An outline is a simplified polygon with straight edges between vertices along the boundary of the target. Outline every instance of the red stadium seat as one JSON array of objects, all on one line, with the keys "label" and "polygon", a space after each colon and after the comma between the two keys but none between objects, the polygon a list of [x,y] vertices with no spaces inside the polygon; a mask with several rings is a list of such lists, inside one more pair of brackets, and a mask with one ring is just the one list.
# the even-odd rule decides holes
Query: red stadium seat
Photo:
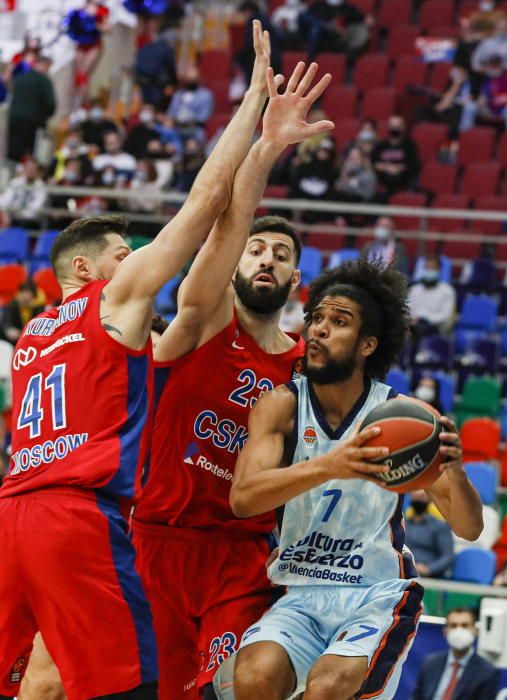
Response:
[{"label": "red stadium seat", "polygon": [[332,85],[337,85],[343,83],[345,72],[345,64],[346,62],[344,54],[333,53],[329,52],[322,52],[324,53],[319,53],[315,59],[319,66],[318,76],[320,77],[326,73],[329,73],[333,76]]},{"label": "red stadium seat", "polygon": [[268,185],[265,190],[263,197],[268,198],[278,198],[283,199],[287,198],[288,192],[288,187],[284,185]]},{"label": "red stadium seat", "polygon": [[481,245],[480,241],[463,241],[460,235],[454,235],[450,234],[449,237],[444,239],[441,253],[453,259],[473,260],[480,257]]},{"label": "red stadium seat", "polygon": [[459,36],[460,32],[460,27],[456,25],[436,25],[435,27],[431,28],[430,32],[432,37],[448,39],[453,39]]},{"label": "red stadium seat", "polygon": [[227,50],[220,50],[206,50],[201,53],[199,59],[199,69],[203,83],[208,85],[219,80],[226,80],[230,78],[231,72],[231,52]]},{"label": "red stadium seat", "polygon": [[[409,192],[399,192],[391,197],[388,204],[392,206],[415,207],[426,207],[426,195],[421,193]],[[393,217],[396,223],[397,228],[408,231],[417,230],[421,230],[421,218],[412,216],[401,215]]]},{"label": "red stadium seat", "polygon": [[229,97],[230,80],[225,81],[221,80],[209,84],[208,87],[212,91],[214,99],[214,109],[218,112],[226,112],[231,109],[231,105]]},{"label": "red stadium seat", "polygon": [[428,68],[426,64],[419,58],[411,56],[401,56],[396,62],[393,77],[393,84],[396,90],[400,92],[405,92],[409,86],[422,86],[426,84]]},{"label": "red stadium seat", "polygon": [[344,239],[342,235],[335,233],[325,233],[324,231],[314,230],[307,234],[306,245],[317,248],[322,251],[332,251],[337,250],[343,247]]},{"label": "red stadium seat", "polygon": [[430,80],[430,87],[438,93],[443,93],[445,90],[449,81],[449,73],[453,64],[449,62],[444,61],[438,62],[433,65]]},{"label": "red stadium seat", "polygon": [[458,163],[461,165],[466,165],[470,163],[475,163],[479,160],[484,162],[492,159],[495,136],[495,129],[487,127],[475,127],[460,134],[459,140]]},{"label": "red stadium seat", "polygon": [[[449,209],[464,210],[469,208],[470,202],[470,198],[464,194],[437,194],[432,203],[432,208],[437,209]],[[454,232],[463,232],[467,227],[467,220],[459,217],[449,218],[439,218],[435,217],[428,220],[428,226],[431,231]]]},{"label": "red stadium seat", "polygon": [[431,193],[444,193],[448,194],[453,192],[455,188],[457,176],[457,168],[452,165],[444,165],[435,160],[431,160],[424,164],[419,178],[419,182],[420,188]]},{"label": "red stadium seat", "polygon": [[447,138],[448,132],[448,125],[429,122],[420,122],[414,126],[411,133],[411,137],[416,143],[418,147],[420,157],[423,162],[427,161],[434,157]]},{"label": "red stadium seat", "polygon": [[27,276],[25,267],[17,264],[1,265],[0,268],[0,305],[6,305],[15,296],[21,283],[25,281]]},{"label": "red stadium seat", "polygon": [[356,64],[354,75],[354,83],[359,90],[366,91],[375,87],[382,87],[386,85],[387,81],[389,62],[388,57],[378,54],[366,54],[359,58]]},{"label": "red stadium seat", "polygon": [[33,280],[38,287],[43,291],[49,304],[54,304],[61,300],[62,296],[62,291],[53,271],[51,268],[42,268],[33,274]]},{"label": "red stadium seat", "polygon": [[419,17],[419,24],[422,29],[427,31],[439,26],[452,24],[453,14],[454,9],[453,0],[426,0],[426,2],[422,5]]},{"label": "red stadium seat", "polygon": [[[501,169],[500,164],[493,162],[471,162],[466,167],[464,171],[460,187],[460,191],[474,199],[488,195],[495,195],[498,189]],[[479,151],[476,157],[482,157]]]},{"label": "red stadium seat", "polygon": [[396,93],[394,89],[389,87],[379,87],[367,91],[364,96],[362,101],[360,110],[362,118],[378,120],[388,119],[395,112],[396,98]]},{"label": "red stadium seat", "polygon": [[416,53],[415,42],[420,34],[419,28],[413,25],[407,24],[409,25],[395,25],[390,29],[387,44],[387,56],[392,59],[402,56]]},{"label": "red stadium seat", "polygon": [[331,86],[325,92],[323,98],[323,109],[326,115],[335,122],[341,119],[349,119],[355,116],[358,91],[356,87]]},{"label": "red stadium seat", "polygon": [[382,0],[377,16],[377,22],[380,28],[390,28],[402,24],[406,24],[410,23],[412,9],[410,0]]},{"label": "red stadium seat", "polygon": [[[480,210],[500,212],[506,212],[505,218],[507,222],[507,197],[493,196],[481,196],[476,198],[475,203],[475,209],[480,211]],[[494,235],[502,231],[502,221],[485,221],[481,220],[480,223],[481,230],[486,234],[490,235]],[[477,221],[473,223],[477,226]]]},{"label": "red stadium seat", "polygon": [[308,62],[308,58],[306,53],[304,52],[287,51],[283,53],[282,60],[282,72],[285,77],[286,81],[287,81],[293,72],[298,62],[303,61],[306,65]]},{"label": "red stadium seat", "polygon": [[463,462],[486,461],[499,460],[499,446],[501,435],[500,426],[498,422],[490,418],[472,418],[464,422],[460,430],[462,442]]},{"label": "red stadium seat", "polygon": [[350,0],[352,4],[359,8],[365,15],[369,15],[374,13],[376,2],[376,0]]},{"label": "red stadium seat", "polygon": [[498,145],[496,161],[501,165],[504,170],[507,170],[507,132],[504,132],[501,137]]},{"label": "red stadium seat", "polygon": [[343,149],[346,145],[354,140],[359,130],[360,124],[359,119],[341,119],[335,123],[334,139],[338,150]]},{"label": "red stadium seat", "polygon": [[208,140],[212,138],[220,128],[224,128],[229,123],[231,116],[230,112],[214,112],[211,116],[207,122],[205,128],[206,136]]}]

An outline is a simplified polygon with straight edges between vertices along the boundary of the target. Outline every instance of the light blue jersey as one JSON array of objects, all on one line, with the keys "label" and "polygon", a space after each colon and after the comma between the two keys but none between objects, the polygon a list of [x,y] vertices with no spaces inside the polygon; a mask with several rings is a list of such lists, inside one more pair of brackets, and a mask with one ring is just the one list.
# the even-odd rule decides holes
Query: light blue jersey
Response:
[{"label": "light blue jersey", "polygon": [[[404,548],[403,497],[362,479],[334,479],[297,496],[285,505],[281,535],[279,556],[270,566],[268,574],[273,583],[286,586],[316,585],[367,587],[384,582],[416,576],[412,554]],[[297,410],[292,447],[294,451],[293,463],[301,462],[330,452],[340,440],[349,438],[369,411],[395,394],[389,386],[377,381],[366,381],[365,391],[336,432],[327,423],[312,386],[304,376],[287,385],[297,396]]]}]

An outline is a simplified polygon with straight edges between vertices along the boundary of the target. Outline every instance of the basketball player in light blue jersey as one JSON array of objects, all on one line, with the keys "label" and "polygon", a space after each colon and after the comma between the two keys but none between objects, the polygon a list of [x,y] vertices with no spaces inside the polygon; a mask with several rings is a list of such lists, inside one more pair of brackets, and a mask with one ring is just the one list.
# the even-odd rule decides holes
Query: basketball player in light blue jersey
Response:
[{"label": "basketball player in light blue jersey", "polygon": [[[357,427],[372,408],[397,394],[380,380],[400,353],[407,331],[409,318],[404,277],[394,270],[359,260],[323,274],[312,284],[306,309],[308,336],[304,376],[263,396],[250,414],[249,439],[238,460],[231,495],[232,507],[236,515],[247,517],[284,506],[279,554],[269,567],[272,583],[287,587],[287,592],[263,618],[245,632],[235,664],[234,691],[236,700],[283,700],[305,689],[304,700],[345,700],[361,698],[393,698],[403,664],[416,632],[423,590],[415,580],[416,572],[411,554],[404,548],[403,497],[378,485],[376,474],[389,468],[369,461],[387,455],[389,449],[365,445],[381,429],[373,426],[358,433]],[[460,437],[451,420],[443,418],[441,475],[427,492],[457,535],[473,541],[483,528],[481,501],[462,468]],[[223,698],[232,696],[229,688],[217,678],[218,691]]]}]

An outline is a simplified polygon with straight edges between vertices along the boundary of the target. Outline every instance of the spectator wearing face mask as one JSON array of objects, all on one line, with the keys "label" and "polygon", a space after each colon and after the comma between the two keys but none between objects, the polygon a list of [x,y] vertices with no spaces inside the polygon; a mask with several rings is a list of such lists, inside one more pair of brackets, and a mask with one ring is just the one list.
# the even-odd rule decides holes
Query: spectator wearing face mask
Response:
[{"label": "spectator wearing face mask", "polygon": [[196,138],[204,142],[204,127],[212,113],[214,106],[214,100],[212,92],[206,87],[200,84],[200,75],[197,66],[191,66],[187,71],[182,86],[174,93],[166,115],[174,120],[175,126],[183,139]]},{"label": "spectator wearing face mask", "polygon": [[408,262],[404,247],[402,243],[396,240],[395,233],[394,223],[392,219],[388,217],[380,217],[373,228],[374,240],[363,248],[362,254],[368,262],[379,261],[386,266],[391,266],[406,274],[408,267]]},{"label": "spectator wearing face mask", "polygon": [[278,31],[280,37],[286,49],[290,49],[292,45],[297,46],[299,41],[298,19],[300,14],[307,10],[307,4],[301,0],[285,0],[284,4],[278,6],[271,15],[271,21]]},{"label": "spectator wearing face mask", "polygon": [[93,162],[93,168],[96,173],[101,173],[108,168],[112,168],[117,184],[120,178],[124,181],[130,180],[136,168],[136,159],[124,150],[121,136],[116,132],[107,132],[104,138],[104,146],[105,152],[96,156]]},{"label": "spectator wearing face mask", "polygon": [[104,138],[107,133],[119,131],[116,124],[105,116],[105,113],[100,101],[96,100],[91,103],[92,104],[88,113],[88,118],[84,119],[81,124],[81,128],[83,141],[87,144],[93,144],[97,146],[101,152],[104,150]]},{"label": "spectator wearing face mask", "polygon": [[[75,209],[79,207],[82,199],[63,194],[52,194],[50,197],[50,207],[57,209],[67,209],[70,214],[52,214],[52,220],[54,225],[63,229],[72,222]],[[86,183],[82,173],[82,167],[80,158],[70,157],[65,161],[58,185],[66,187],[84,186]]]},{"label": "spectator wearing face mask", "polygon": [[507,126],[507,67],[504,63],[500,55],[491,55],[485,64],[483,71],[483,78],[478,99],[469,103],[465,109],[471,127],[478,116],[485,120],[502,123],[505,129]]},{"label": "spectator wearing face mask", "polygon": [[[313,201],[324,201],[332,199],[333,195],[334,184],[338,173],[335,163],[336,155],[334,141],[328,137],[317,137],[301,144],[297,157],[293,162],[290,170],[289,191],[289,198],[306,199]],[[309,223],[316,220],[323,220],[327,217],[324,213],[304,212],[303,217],[305,221]]]},{"label": "spectator wearing face mask", "polygon": [[467,608],[454,608],[447,613],[444,635],[450,648],[448,652],[444,651],[429,655],[425,660],[418,677],[416,687],[412,695],[412,700],[495,700],[499,689],[500,671],[475,651],[474,645],[477,638],[476,616],[474,610]]},{"label": "spectator wearing face mask", "polygon": [[360,203],[371,202],[374,197],[376,189],[376,176],[369,159],[359,147],[353,147],[349,151],[347,156],[342,166],[339,178],[336,183],[336,192],[334,198],[338,201],[354,203],[355,202]]},{"label": "spectator wearing face mask", "polygon": [[471,13],[466,21],[471,27],[481,25],[484,32],[488,34],[493,34],[495,31],[496,25],[498,21],[506,16],[504,10],[499,7],[499,3],[494,0],[479,0],[477,10]]},{"label": "spectator wearing face mask", "polygon": [[40,229],[40,212],[46,203],[47,195],[40,165],[32,158],[28,158],[20,167],[20,174],[9,182],[4,192],[0,196],[0,226],[16,225],[36,229]]},{"label": "spectator wearing face mask", "polygon": [[299,15],[299,24],[301,32],[307,43],[308,56],[311,61],[322,51],[343,51],[353,58],[365,48],[369,38],[369,25],[372,21],[370,17],[365,17],[364,13],[354,4],[345,0],[318,0],[311,5],[307,11]]},{"label": "spectator wearing face mask", "polygon": [[188,192],[191,188],[194,181],[205,159],[205,154],[202,142],[197,139],[188,139],[185,143],[182,161],[178,164],[174,181],[172,187],[180,192]]},{"label": "spectator wearing face mask", "polygon": [[437,256],[428,256],[425,262],[422,279],[410,288],[408,301],[410,306],[412,331],[418,337],[425,335],[449,331],[453,327],[456,304],[456,293],[453,287],[448,283],[440,280],[440,263]]},{"label": "spectator wearing face mask", "polygon": [[423,376],[419,381],[417,386],[414,391],[414,396],[422,401],[427,403],[434,408],[441,414],[443,410],[439,397],[439,382],[434,376]]},{"label": "spectator wearing face mask", "polygon": [[372,150],[371,158],[379,183],[386,191],[388,197],[400,190],[409,188],[414,182],[420,170],[420,163],[417,145],[406,133],[406,127],[404,119],[398,115],[392,115],[388,122],[388,138],[378,142]]},{"label": "spectator wearing face mask", "polygon": [[160,135],[156,128],[156,116],[154,108],[150,105],[146,105],[141,108],[138,117],[138,123],[132,127],[125,142],[125,151],[131,154],[137,159],[149,157],[150,152],[150,145],[152,151],[155,149],[154,142],[160,144]]},{"label": "spectator wearing face mask", "polygon": [[27,323],[36,316],[44,311],[45,305],[45,298],[43,293],[39,291],[34,283],[30,279],[20,285],[17,295],[6,307],[2,321],[2,331],[5,339],[14,345],[17,343],[22,330]]},{"label": "spectator wearing face mask", "polygon": [[500,57],[504,69],[507,69],[507,17],[503,16],[497,21],[494,35],[481,41],[473,53],[471,62],[473,70],[482,74],[486,74],[492,57]]},{"label": "spectator wearing face mask", "polygon": [[59,183],[65,178],[64,173],[68,160],[78,160],[80,163],[80,179],[82,183],[92,174],[92,164],[89,155],[90,147],[83,142],[81,129],[77,126],[69,130],[61,147],[56,151],[54,160],[49,171],[52,173],[53,182]]},{"label": "spectator wearing face mask", "polygon": [[452,532],[448,524],[443,520],[439,519],[428,513],[429,498],[425,490],[412,491],[410,509],[407,513],[405,543],[414,556],[417,571],[419,576],[441,578],[451,571],[454,559],[454,553]]},{"label": "spectator wearing face mask", "polygon": [[449,81],[443,93],[433,100],[431,104],[423,107],[418,114],[422,121],[430,121],[448,124],[449,128],[449,141],[455,142],[461,132],[472,127],[475,120],[475,102],[472,92],[472,84],[467,71],[460,67],[454,65],[449,74]]}]

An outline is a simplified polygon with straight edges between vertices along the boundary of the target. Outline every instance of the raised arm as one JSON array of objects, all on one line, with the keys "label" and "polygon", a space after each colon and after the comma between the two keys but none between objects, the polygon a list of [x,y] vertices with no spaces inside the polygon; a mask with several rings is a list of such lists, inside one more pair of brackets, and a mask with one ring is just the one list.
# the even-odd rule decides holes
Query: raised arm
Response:
[{"label": "raised arm", "polygon": [[[235,172],[244,159],[251,144],[253,134],[267,96],[265,73],[268,62],[265,46],[270,40],[258,21],[254,21],[253,30],[258,66],[252,77],[252,82],[241,105],[199,173],[187,198],[179,212],[161,231],[153,242],[128,256],[119,266],[115,275],[106,290],[106,299],[102,302],[101,315],[109,315],[110,323],[121,331],[139,326],[139,318],[129,302],[141,313],[147,314],[157,293],[164,283],[180,271],[210,230],[215,220],[229,204]],[[142,343],[140,339],[126,344],[134,345]]]},{"label": "raised arm", "polygon": [[312,84],[318,68],[317,64],[312,64],[304,74],[304,63],[298,63],[283,94],[278,94],[277,81],[270,68],[267,73],[267,77],[270,99],[264,118],[262,136],[250,150],[247,157],[236,174],[231,203],[224,213],[220,216],[209,237],[196,258],[182,286],[178,300],[178,313],[175,320],[165,332],[157,347],[156,357],[157,361],[170,361],[188,352],[198,345],[204,333],[213,335],[229,322],[233,311],[233,295],[226,292],[244,249],[255,210],[258,206],[271,168],[278,157],[287,146],[333,128],[333,123],[325,120],[312,124],[306,123],[306,117],[310,108],[321,95],[331,80],[331,76],[327,74],[312,88]]},{"label": "raised arm", "polygon": [[382,447],[363,447],[366,442],[381,432],[378,426],[368,428],[341,443],[327,454],[288,466],[284,466],[284,448],[286,440],[293,430],[296,399],[292,392],[283,385],[262,396],[249,415],[249,437],[237,461],[230,497],[231,507],[237,517],[249,517],[273,510],[300,494],[334,478],[359,478],[375,480],[373,474],[387,471],[388,467],[371,464],[365,461],[387,456],[388,450]]},{"label": "raised arm", "polygon": [[443,473],[431,487],[426,490],[428,494],[448,523],[455,534],[471,542],[479,537],[483,529],[482,503],[479,495],[467,476],[463,468],[461,446],[459,434],[453,422],[445,417],[441,419],[447,430],[439,435],[442,442],[441,452],[445,459],[441,467]]}]

